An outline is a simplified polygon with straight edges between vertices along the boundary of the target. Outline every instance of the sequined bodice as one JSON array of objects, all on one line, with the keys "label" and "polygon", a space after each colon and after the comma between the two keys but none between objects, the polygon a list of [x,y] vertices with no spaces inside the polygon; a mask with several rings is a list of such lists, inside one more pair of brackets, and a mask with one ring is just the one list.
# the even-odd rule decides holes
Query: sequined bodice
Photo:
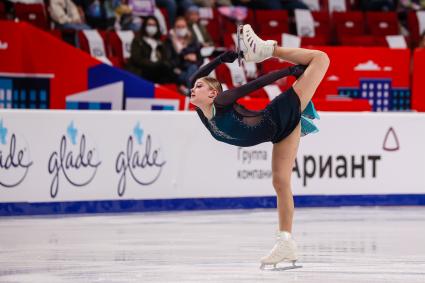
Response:
[{"label": "sequined bodice", "polygon": [[197,111],[202,121],[215,139],[229,144],[246,147],[269,141],[270,141],[276,132],[276,126],[267,111],[255,112],[248,112],[252,115],[247,115],[239,110],[241,106],[236,104],[235,106],[220,108],[217,109],[216,116],[209,120],[203,115],[202,111],[198,109]]}]

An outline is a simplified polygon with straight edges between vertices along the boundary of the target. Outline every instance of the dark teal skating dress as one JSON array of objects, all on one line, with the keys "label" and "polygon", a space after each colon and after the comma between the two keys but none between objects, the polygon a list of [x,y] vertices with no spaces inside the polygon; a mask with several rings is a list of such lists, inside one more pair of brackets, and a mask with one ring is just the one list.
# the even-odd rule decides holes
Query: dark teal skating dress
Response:
[{"label": "dark teal skating dress", "polygon": [[[302,113],[300,109],[300,101],[298,96],[292,87],[279,95],[275,98],[261,111],[255,111],[249,110],[235,102],[240,98],[281,78],[291,75],[297,77],[301,76],[306,67],[301,65],[298,65],[283,69],[271,72],[248,83],[237,88],[225,91],[217,95],[214,101],[215,115],[209,121],[200,109],[196,110],[202,122],[216,140],[233,145],[244,147],[253,146],[265,142],[278,143],[290,134],[301,121],[301,136],[319,131],[316,127],[311,120],[319,118],[312,102],[310,102]],[[196,80],[207,75],[220,64],[223,63],[223,56],[231,56],[232,51],[228,51],[201,68],[191,79],[192,88]]]}]

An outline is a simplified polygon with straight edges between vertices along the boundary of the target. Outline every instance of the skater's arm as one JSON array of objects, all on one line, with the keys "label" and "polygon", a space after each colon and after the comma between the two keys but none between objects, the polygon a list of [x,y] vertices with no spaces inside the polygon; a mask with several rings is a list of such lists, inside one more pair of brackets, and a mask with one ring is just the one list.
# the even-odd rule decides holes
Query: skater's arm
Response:
[{"label": "skater's arm", "polygon": [[214,101],[217,104],[223,106],[229,105],[233,103],[238,99],[251,93],[258,89],[270,84],[281,78],[289,76],[293,76],[297,77],[301,76],[307,66],[300,65],[296,65],[283,69],[271,72],[256,79],[246,84],[236,88],[229,90],[225,91],[216,97]]},{"label": "skater's arm", "polygon": [[190,77],[190,83],[192,87],[193,87],[197,79],[207,76],[216,68],[221,64],[224,63],[230,63],[234,62],[237,58],[238,57],[236,52],[232,51],[226,51],[207,64],[203,66],[194,74]]}]

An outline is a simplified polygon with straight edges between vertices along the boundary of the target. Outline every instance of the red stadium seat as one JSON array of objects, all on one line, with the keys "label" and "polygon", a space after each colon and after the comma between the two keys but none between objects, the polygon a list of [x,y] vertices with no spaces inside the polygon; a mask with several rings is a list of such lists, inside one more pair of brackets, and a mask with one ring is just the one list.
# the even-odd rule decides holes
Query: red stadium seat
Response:
[{"label": "red stadium seat", "polygon": [[[108,41],[108,36],[107,31],[105,31],[97,30],[100,35],[102,39],[105,52],[105,56],[114,66],[121,67],[123,66],[121,61],[111,52],[110,48],[111,47],[105,43]],[[79,46],[81,50],[85,51],[86,53],[90,54],[90,51],[89,42],[83,31],[78,31]],[[93,55],[92,55],[94,57],[98,57]]]},{"label": "red stadium seat", "polygon": [[369,29],[370,34],[375,35],[399,35],[399,29],[398,18],[396,12],[366,12],[366,22]]},{"label": "red stadium seat", "polygon": [[[262,74],[266,74],[273,71],[281,69],[286,68],[292,65],[291,63],[284,61],[279,60],[275,58],[274,58],[263,61],[261,64]],[[295,80],[295,78],[290,76],[277,81],[274,83],[277,85],[282,89],[288,88],[291,84],[292,85]]]},{"label": "red stadium seat", "polygon": [[238,102],[246,108],[250,110],[259,111],[265,108],[270,101],[268,98],[243,98],[238,100]]},{"label": "red stadium seat", "polygon": [[229,49],[235,49],[235,42],[233,38],[234,33],[225,33],[223,39],[223,46]]},{"label": "red stadium seat", "polygon": [[272,71],[277,70],[284,68],[285,68],[291,65],[290,63],[283,61],[281,61],[275,58],[261,62],[263,74],[264,73],[268,73]]},{"label": "red stadium seat", "polygon": [[255,29],[260,37],[268,35],[285,33],[289,33],[289,18],[287,10],[255,10]]},{"label": "red stadium seat", "polygon": [[369,35],[364,35],[360,36],[342,36],[341,39],[341,44],[345,46],[378,46],[387,47],[388,45],[385,36]]},{"label": "red stadium seat", "polygon": [[268,98],[267,93],[264,89],[265,88],[261,88],[255,91],[250,93],[248,97],[251,98],[261,98],[266,99]]},{"label": "red stadium seat", "polygon": [[328,13],[326,12],[312,12],[312,14],[315,24],[315,33],[319,35],[330,36],[331,32],[331,20]]},{"label": "red stadium seat", "polygon": [[[83,31],[78,31],[78,35],[79,45],[80,49],[90,54],[90,49],[88,40]],[[106,35],[106,31],[102,31],[98,30],[99,33],[103,40],[105,52],[107,53],[107,49],[105,43]]]},{"label": "red stadium seat", "polygon": [[30,23],[40,28],[45,30],[49,29],[49,23],[45,7],[43,4],[28,4],[16,3],[14,6],[16,19],[17,18],[21,21],[31,22]]},{"label": "red stadium seat", "polygon": [[320,35],[320,34],[313,37],[302,37],[301,40],[301,46],[304,47],[325,46],[329,45],[329,38],[328,36]]},{"label": "red stadium seat", "polygon": [[222,64],[218,66],[215,71],[217,78],[220,82],[226,84],[229,88],[233,88],[234,87],[229,68],[224,64]]},{"label": "red stadium seat", "polygon": [[[346,11],[350,11],[359,10],[359,0],[353,0],[355,1],[349,0],[345,0],[346,7]],[[322,0],[321,6],[321,10],[325,11],[329,11],[329,1],[327,0]],[[342,12],[344,11],[339,11]]]},{"label": "red stadium seat", "polygon": [[6,17],[6,13],[5,4],[2,2],[0,2],[0,19],[5,19]]},{"label": "red stadium seat", "polygon": [[[231,66],[228,66],[228,64],[221,64],[215,69],[215,73],[218,80],[223,83],[227,85],[228,88],[233,88],[240,85],[235,85],[232,79],[232,70]],[[233,75],[235,75],[235,80],[239,81],[239,80],[247,82],[247,77],[245,67],[242,67],[242,68],[238,66],[234,71],[233,69]]]},{"label": "red stadium seat", "polygon": [[53,29],[49,31],[51,35],[52,34],[55,37],[61,40],[62,40],[62,34],[61,30],[57,29]]},{"label": "red stadium seat", "polygon": [[334,12],[332,17],[332,21],[335,29],[336,35],[338,40],[340,40],[342,36],[360,36],[365,35],[365,29],[364,14],[361,12]]},{"label": "red stadium seat", "polygon": [[314,46],[327,45],[330,43],[331,27],[329,13],[327,12],[311,12],[312,16],[314,20],[315,28],[315,37],[302,37],[302,43],[300,43],[304,46]]},{"label": "red stadium seat", "polygon": [[408,14],[408,19],[407,17],[408,23],[408,27],[410,34],[410,39],[411,41],[412,47],[416,47],[418,45],[420,38],[419,24],[417,16],[415,11],[410,11]]},{"label": "red stadium seat", "polygon": [[168,13],[166,9],[164,8],[159,8],[160,13],[161,13],[165,20],[166,27],[167,32],[167,34],[170,28],[170,23],[168,22],[169,20]]},{"label": "red stadium seat", "polygon": [[123,46],[122,42],[120,38],[115,31],[110,31],[107,35],[106,41],[108,57],[111,58],[115,58],[119,67],[123,67],[127,61],[124,57],[123,52]]}]

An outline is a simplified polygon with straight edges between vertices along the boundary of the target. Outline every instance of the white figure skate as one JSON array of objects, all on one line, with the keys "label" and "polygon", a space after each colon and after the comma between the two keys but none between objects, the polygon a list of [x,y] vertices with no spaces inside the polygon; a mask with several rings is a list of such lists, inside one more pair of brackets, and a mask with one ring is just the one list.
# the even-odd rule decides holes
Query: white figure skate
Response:
[{"label": "white figure skate", "polygon": [[[260,269],[264,270],[268,266],[272,265],[274,267],[270,270],[286,270],[298,268],[302,267],[295,264],[298,258],[297,253],[297,249],[296,242],[292,238],[289,233],[285,232],[279,232],[278,234],[276,243],[269,254],[260,260],[261,264]],[[280,268],[276,268],[277,264],[281,262],[291,262],[293,266],[284,267]]]},{"label": "white figure skate", "polygon": [[240,25],[237,30],[237,53],[239,54],[238,61],[240,66],[242,53],[244,59],[248,62],[253,62],[258,63],[263,61],[271,57],[273,53],[274,49],[277,44],[277,41],[269,40],[265,41],[258,37],[252,29],[250,25],[246,24],[247,25]]}]

